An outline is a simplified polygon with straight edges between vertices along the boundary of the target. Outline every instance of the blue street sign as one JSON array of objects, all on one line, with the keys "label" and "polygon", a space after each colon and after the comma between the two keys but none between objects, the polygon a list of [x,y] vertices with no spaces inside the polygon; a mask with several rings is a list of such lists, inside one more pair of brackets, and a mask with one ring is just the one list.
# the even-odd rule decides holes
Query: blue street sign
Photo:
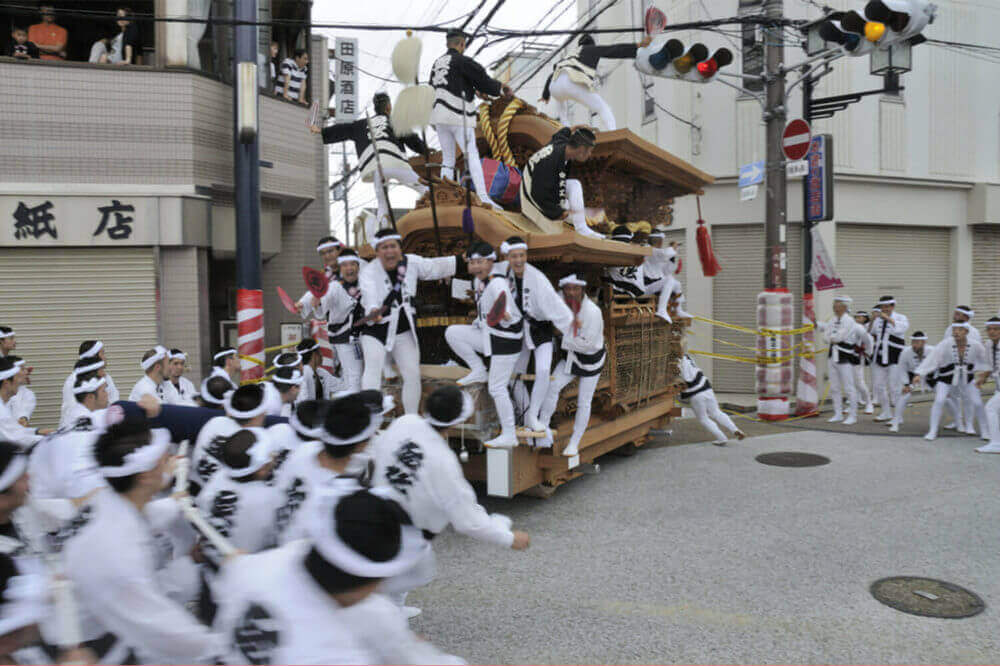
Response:
[{"label": "blue street sign", "polygon": [[765,169],[765,162],[762,160],[741,166],[739,170],[739,180],[738,187],[743,188],[752,185],[762,183],[764,179]]},{"label": "blue street sign", "polygon": [[806,219],[811,222],[829,221],[833,219],[834,188],[833,177],[833,146],[832,135],[828,134],[813,136],[806,159],[809,165],[809,171],[804,180],[805,194],[805,209]]}]

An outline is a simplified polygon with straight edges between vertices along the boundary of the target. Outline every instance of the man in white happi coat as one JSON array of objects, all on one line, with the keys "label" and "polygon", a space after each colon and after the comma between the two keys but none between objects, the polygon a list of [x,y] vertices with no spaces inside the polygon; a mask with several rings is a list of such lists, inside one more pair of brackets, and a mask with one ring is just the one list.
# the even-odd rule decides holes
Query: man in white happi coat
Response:
[{"label": "man in white happi coat", "polygon": [[196,405],[195,400],[198,394],[198,390],[191,381],[184,374],[187,368],[187,355],[181,350],[177,348],[172,348],[168,354],[168,379],[173,386],[180,400],[178,404],[192,406]]},{"label": "man in white happi coat", "polygon": [[[954,420],[945,426],[945,429],[956,429],[967,434],[974,434],[974,408],[964,400],[956,400],[953,396],[949,396],[947,406],[954,416]],[[945,331],[942,341],[950,344],[952,339],[952,326],[956,323],[969,323],[972,327],[969,332],[968,341],[982,343],[981,333],[972,324],[975,313],[968,305],[957,305],[953,311],[953,321]]]},{"label": "man in white happi coat", "polygon": [[276,549],[237,558],[225,567],[217,587],[221,598],[214,628],[226,638],[229,648],[224,658],[225,663],[295,664],[459,664],[463,661],[440,651],[411,632],[394,604],[376,591],[382,580],[408,570],[423,556],[427,547],[420,530],[411,525],[403,509],[395,502],[363,488],[356,479],[344,477],[326,489],[305,522],[304,538]]},{"label": "man in white happi coat", "polygon": [[[452,324],[445,329],[445,338],[450,348],[469,367],[470,372],[458,382],[461,386],[484,381],[495,404],[501,431],[497,437],[486,442],[486,447],[511,448],[517,445],[515,413],[508,386],[523,346],[524,324],[522,314],[512,294],[503,267],[495,272],[496,254],[490,245],[481,241],[471,244],[466,254],[470,274],[474,275],[473,294],[476,305],[476,318],[472,324]],[[491,359],[488,373],[481,356]]]},{"label": "man in white happi coat", "polygon": [[982,377],[977,384],[977,389],[990,378],[994,382],[995,392],[985,405],[985,409],[989,438],[989,443],[976,450],[981,453],[1000,453],[1000,316],[994,316],[987,320],[986,325],[987,339],[984,344],[988,361],[990,365],[989,377]]},{"label": "man in white happi coat", "polygon": [[100,663],[130,663],[132,650],[145,663],[207,663],[225,652],[225,641],[202,625],[179,603],[169,597],[157,572],[163,564],[158,559],[164,556],[154,535],[148,510],[154,498],[170,483],[171,475],[170,436],[166,430],[150,430],[146,420],[128,415],[122,421],[111,423],[95,444],[95,456],[100,472],[110,487],[97,493],[74,522],[74,533],[66,542],[64,553],[66,575],[76,588],[82,637],[87,641],[100,639],[107,646]]},{"label": "man in white happi coat", "polygon": [[680,401],[688,401],[698,420],[714,437],[712,444],[725,447],[729,437],[723,432],[723,428],[741,441],[745,435],[725,412],[721,410],[716,396],[708,378],[687,352],[687,345],[683,343],[685,352],[679,362],[680,375],[686,386],[680,395]]},{"label": "man in white happi coat", "polygon": [[10,359],[19,370],[18,382],[21,386],[9,402],[8,406],[13,416],[21,425],[29,426],[31,417],[37,405],[37,398],[34,392],[28,388],[31,382],[30,374],[33,368],[29,367],[23,358],[13,354],[6,357]]},{"label": "man in white happi coat", "polygon": [[13,353],[16,348],[16,333],[11,327],[5,326],[0,326],[0,358],[3,358]]},{"label": "man in white happi coat", "polygon": [[[370,451],[376,465],[372,484],[377,488],[391,489],[390,496],[404,508],[415,526],[422,530],[428,544],[450,524],[457,531],[472,538],[515,550],[528,548],[531,539],[527,533],[511,529],[511,519],[500,514],[489,514],[478,502],[475,492],[465,477],[459,460],[440,432],[465,422],[473,415],[474,405],[472,398],[456,386],[445,386],[434,391],[426,400],[425,415],[405,415],[397,419],[373,440]],[[426,556],[413,569],[386,581],[380,591],[389,596],[409,615],[404,604],[406,594],[412,589],[430,582],[435,572],[433,552],[429,547]]]},{"label": "man in white happi coat", "polygon": [[[817,326],[829,344],[828,361],[828,370],[833,416],[827,421],[833,423],[842,422],[846,425],[857,424],[857,394],[854,378],[854,366],[860,362],[858,348],[863,342],[865,330],[850,314],[849,309],[852,299],[845,295],[834,296],[833,309],[834,315],[829,321],[821,323]],[[843,404],[846,398],[846,418]]]},{"label": "man in white happi coat", "polygon": [[[903,424],[905,409],[912,395],[912,390],[905,390],[905,387],[913,383],[917,370],[926,359],[933,355],[936,346],[927,344],[927,336],[921,331],[915,331],[911,337],[911,344],[900,355],[896,370],[896,374],[892,379],[898,387],[899,397],[894,408],[894,418],[889,422],[890,432],[899,432],[899,427]],[[933,391],[936,382],[933,373],[926,376],[925,386]]]},{"label": "man in white happi coat", "polygon": [[190,480],[194,495],[204,487],[222,464],[221,459],[222,446],[231,435],[242,428],[262,428],[265,424],[268,406],[265,400],[265,390],[261,384],[248,384],[226,394],[224,400],[225,415],[215,417],[207,421],[198,432],[191,455]]},{"label": "man in white happi coat", "polygon": [[173,385],[166,377],[169,352],[165,347],[159,345],[143,354],[141,365],[144,375],[137,381],[129,395],[129,401],[138,402],[143,395],[152,395],[163,403],[170,404],[180,404],[180,397]]},{"label": "man in white happi coat", "polygon": [[911,391],[933,371],[936,382],[934,387],[935,399],[931,411],[930,424],[925,440],[936,440],[944,407],[950,396],[958,400],[966,399],[972,404],[976,418],[986,430],[986,417],[979,389],[976,385],[977,373],[989,374],[990,364],[983,344],[969,341],[968,336],[971,326],[967,323],[957,323],[952,326],[953,339],[950,343],[943,341],[936,346],[933,354],[926,358],[917,369],[913,382],[903,388],[905,392]]},{"label": "man in white happi coat", "polygon": [[295,368],[279,368],[271,376],[269,382],[263,382],[267,394],[264,400],[268,403],[267,414],[273,416],[289,417],[298,399],[303,381],[303,375],[301,371]]},{"label": "man in white happi coat", "polygon": [[329,287],[320,304],[321,310],[325,312],[328,323],[329,340],[334,349],[341,367],[344,389],[357,392],[361,389],[363,369],[362,353],[359,339],[359,324],[365,316],[359,279],[362,261],[355,250],[349,248],[343,250],[338,257],[339,274],[331,279]]},{"label": "man in white happi coat", "polygon": [[535,371],[533,385],[529,396],[523,381],[517,380],[513,394],[519,410],[524,414],[523,424],[530,429],[537,431],[541,429],[538,417],[550,383],[554,344],[554,331],[558,330],[564,334],[568,331],[573,319],[573,315],[548,278],[537,268],[527,262],[528,244],[519,236],[511,236],[501,246],[501,252],[507,259],[506,275],[510,292],[517,307],[524,317],[525,327],[522,349],[514,373],[515,377],[527,371],[529,361],[533,358]]},{"label": "man in white happi coat", "polygon": [[[73,393],[77,373],[100,369],[101,376],[106,376],[108,380],[107,385],[109,404],[119,401],[121,397],[113,379],[108,371],[106,350],[102,341],[98,340],[87,340],[80,344],[78,352],[78,360],[73,370],[64,382],[62,393],[62,415],[76,403]],[[59,425],[63,425],[62,416]]]},{"label": "man in white happi coat", "polygon": [[212,366],[210,376],[217,376],[222,377],[228,380],[234,389],[240,385],[241,373],[241,366],[237,350],[231,347],[221,347],[213,356]]},{"label": "man in white happi coat", "polygon": [[420,352],[416,329],[416,313],[412,301],[416,294],[418,281],[450,278],[455,274],[456,260],[455,256],[431,258],[402,253],[400,234],[388,228],[376,232],[375,247],[377,259],[362,269],[359,281],[362,305],[366,313],[365,324],[361,329],[361,342],[364,360],[362,389],[380,390],[386,355],[392,354],[402,378],[402,403],[406,413],[417,413],[420,400]]},{"label": "man in white happi coat", "polygon": [[895,311],[896,300],[891,296],[881,296],[878,302],[879,312],[875,314],[871,330],[874,343],[872,374],[872,390],[876,400],[881,406],[880,414],[875,418],[875,422],[888,421],[893,418],[892,407],[895,403],[898,395],[895,391],[891,380],[900,355],[905,347],[905,334],[909,327],[909,321],[906,316]]},{"label": "man in white happi coat", "polygon": [[0,441],[4,440],[15,443],[27,450],[52,431],[48,429],[32,428],[22,425],[12,413],[9,404],[22,385],[23,375],[19,366],[9,357],[0,358]]},{"label": "man in white happi coat", "polygon": [[576,274],[570,274],[558,281],[563,297],[575,317],[568,333],[563,335],[561,346],[565,356],[557,365],[540,416],[540,421],[547,433],[545,444],[551,444],[550,421],[556,409],[561,391],[575,379],[579,380],[576,411],[571,437],[562,452],[563,456],[572,457],[578,455],[581,442],[589,423],[592,402],[606,358],[606,350],[603,331],[604,323],[602,311],[586,294],[586,280]]}]

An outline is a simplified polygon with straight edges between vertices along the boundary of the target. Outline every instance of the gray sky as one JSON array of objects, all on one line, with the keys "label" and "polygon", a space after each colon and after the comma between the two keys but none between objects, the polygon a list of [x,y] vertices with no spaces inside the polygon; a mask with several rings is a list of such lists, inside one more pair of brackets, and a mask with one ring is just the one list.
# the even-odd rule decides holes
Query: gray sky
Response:
[{"label": "gray sky", "polygon": [[[476,7],[478,0],[316,0],[313,5],[313,22],[320,23],[391,24],[421,26],[446,22],[450,25],[461,25],[465,15]],[[394,100],[402,86],[398,83],[383,81],[375,77],[393,79],[390,58],[393,46],[406,35],[403,31],[379,32],[359,30],[316,30],[329,38],[331,47],[336,36],[357,38],[361,52],[359,98],[367,103],[376,92],[388,91]],[[552,29],[573,27],[576,19],[576,0],[507,0],[490,22],[491,27],[524,29],[538,26],[543,16],[548,15],[541,27]],[[423,52],[421,58],[421,80],[426,81],[431,64],[444,50],[444,37],[441,32],[416,33],[423,39]],[[351,221],[357,216],[362,206],[375,207],[374,191],[371,185],[359,182],[350,189]],[[522,39],[513,39],[488,48],[475,57],[485,67],[522,43]],[[415,198],[405,186],[390,190],[391,199],[396,207],[410,207]],[[343,202],[332,202],[331,217],[335,234],[343,234]],[[340,171],[341,160],[339,146],[331,159],[331,172],[336,180]],[[476,27],[496,1],[488,0],[467,30]],[[526,99],[535,100],[542,91],[524,87],[518,94]],[[483,43],[481,36],[472,43],[469,54],[474,53]],[[353,165],[356,161],[352,144],[348,144],[348,161]],[[436,138],[429,129],[428,142],[436,146]]]}]

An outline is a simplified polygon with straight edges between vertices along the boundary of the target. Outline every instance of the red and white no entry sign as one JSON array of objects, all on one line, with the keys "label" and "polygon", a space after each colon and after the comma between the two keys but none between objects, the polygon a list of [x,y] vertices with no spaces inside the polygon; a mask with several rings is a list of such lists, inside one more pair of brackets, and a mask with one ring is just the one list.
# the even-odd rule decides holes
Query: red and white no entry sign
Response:
[{"label": "red and white no entry sign", "polygon": [[783,133],[782,139],[783,143],[782,146],[784,154],[788,160],[800,160],[804,158],[808,152],[811,138],[811,130],[809,124],[801,119],[795,119],[788,123]]}]

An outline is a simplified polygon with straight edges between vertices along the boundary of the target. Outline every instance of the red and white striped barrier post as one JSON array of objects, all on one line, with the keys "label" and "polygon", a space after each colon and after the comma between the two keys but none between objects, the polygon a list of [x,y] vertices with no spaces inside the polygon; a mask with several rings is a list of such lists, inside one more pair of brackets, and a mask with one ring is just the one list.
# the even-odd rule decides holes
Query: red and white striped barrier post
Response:
[{"label": "red and white striped barrier post", "polygon": [[[796,393],[796,416],[810,416],[818,413],[818,387],[815,357],[815,331],[811,329],[803,332],[801,354],[799,358],[799,374]],[[810,292],[803,295],[803,326],[811,325],[815,320],[815,310],[814,295]]]},{"label": "red and white striped barrier post", "polygon": [[252,357],[259,360],[259,365],[241,358],[241,381],[248,381],[262,378],[264,374],[264,363],[265,359],[264,346],[263,290],[247,289],[237,289],[237,300],[238,353],[242,356]]},{"label": "red and white striped barrier post", "polygon": [[[789,417],[789,396],[791,392],[792,365],[790,357],[792,353],[792,335],[759,335],[758,340],[758,362],[756,374],[756,388],[758,396],[758,417],[763,420],[783,420]],[[793,313],[792,297],[787,289],[775,289],[762,292],[758,295],[757,321],[758,329],[791,330]]]},{"label": "red and white striped barrier post", "polygon": [[321,364],[323,368],[332,373],[335,367],[333,347],[329,340],[328,326],[328,322],[324,320],[314,319],[310,320],[311,332],[311,337],[317,341],[323,359]]}]

